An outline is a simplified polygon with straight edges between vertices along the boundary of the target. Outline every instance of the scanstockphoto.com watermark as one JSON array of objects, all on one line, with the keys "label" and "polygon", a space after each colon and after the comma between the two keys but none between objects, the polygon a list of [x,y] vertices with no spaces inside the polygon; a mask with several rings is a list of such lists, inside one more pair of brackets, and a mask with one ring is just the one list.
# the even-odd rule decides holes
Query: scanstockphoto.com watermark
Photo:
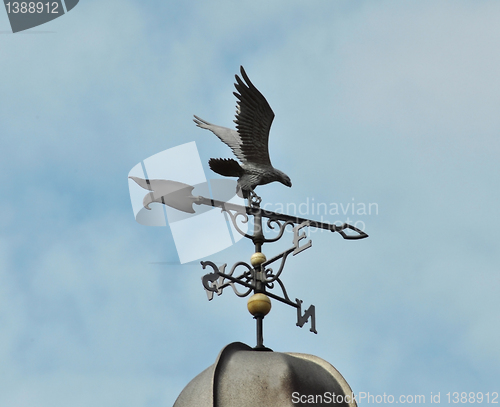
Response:
[{"label": "scanstockphoto.com watermark", "polygon": [[293,202],[283,203],[273,203],[267,202],[261,206],[264,211],[277,212],[299,217],[313,217],[315,221],[338,225],[342,225],[343,223],[347,223],[365,232],[366,226],[365,221],[368,216],[378,216],[379,212],[379,205],[375,202],[357,202],[353,196],[350,202],[317,202],[314,197],[307,197],[304,201],[297,204]]},{"label": "scanstockphoto.com watermark", "polygon": [[321,394],[302,394],[293,391],[291,399],[293,404],[337,404],[359,402],[366,404],[423,404],[427,403],[434,404],[439,404],[443,403],[452,404],[499,404],[499,392],[450,392],[441,394],[441,392],[434,393],[414,395],[410,395],[412,394],[395,396],[391,394],[371,394],[368,392],[360,392],[357,394],[353,393],[345,395],[327,391]]}]

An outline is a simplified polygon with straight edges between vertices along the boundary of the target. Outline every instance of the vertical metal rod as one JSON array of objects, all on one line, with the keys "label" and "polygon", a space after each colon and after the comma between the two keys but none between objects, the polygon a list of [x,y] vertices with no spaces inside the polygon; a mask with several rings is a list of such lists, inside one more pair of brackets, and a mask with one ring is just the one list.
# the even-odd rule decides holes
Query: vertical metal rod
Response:
[{"label": "vertical metal rod", "polygon": [[252,239],[255,246],[255,251],[260,253],[262,246],[264,242],[264,238],[262,226],[262,215],[261,210],[258,204],[257,203],[254,207],[254,208],[258,208],[258,210],[254,215],[254,232],[253,237]]},{"label": "vertical metal rod", "polygon": [[[261,252],[263,243],[264,243],[264,238],[262,226],[262,214],[260,209],[258,203],[253,206],[259,209],[254,215],[254,233],[252,239],[255,246],[255,252]],[[257,269],[259,278],[255,280],[256,285],[254,293],[261,293],[264,289],[263,284],[261,278],[262,278],[261,274],[262,268],[260,265],[256,267]]]},{"label": "vertical metal rod", "polygon": [[255,316],[257,328],[257,344],[256,348],[258,349],[260,348],[264,348],[263,341],[263,316]]},{"label": "vertical metal rod", "polygon": [[[261,252],[264,241],[264,237],[262,225],[262,214],[259,203],[252,203],[252,208],[259,208],[254,214],[254,231],[252,239],[255,246],[255,252]],[[263,323],[264,315],[257,315],[254,317],[256,320],[256,326],[257,344],[256,349],[265,349],[263,342]],[[263,266],[259,265],[253,269],[257,274],[258,278],[255,279],[255,285],[254,294],[257,293],[265,292],[262,280],[262,267]]]}]

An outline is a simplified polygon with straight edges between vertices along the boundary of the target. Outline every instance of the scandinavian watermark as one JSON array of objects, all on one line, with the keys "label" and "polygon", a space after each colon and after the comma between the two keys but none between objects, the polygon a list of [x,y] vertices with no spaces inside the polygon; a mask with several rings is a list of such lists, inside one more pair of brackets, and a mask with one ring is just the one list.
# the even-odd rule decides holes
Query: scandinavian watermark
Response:
[{"label": "scandinavian watermark", "polygon": [[[318,201],[313,197],[307,197],[303,202],[297,203],[293,202],[281,203],[275,203],[267,202],[261,206],[264,211],[272,211],[280,213],[285,213],[292,216],[302,216],[307,217],[312,216],[315,220],[319,222],[335,224],[339,226],[345,223],[351,224],[362,231],[366,231],[366,226],[365,221],[368,216],[379,216],[379,205],[375,202],[366,202],[356,201],[354,197],[348,202],[322,202]],[[312,233],[319,231],[324,233],[324,229],[312,229]]]}]

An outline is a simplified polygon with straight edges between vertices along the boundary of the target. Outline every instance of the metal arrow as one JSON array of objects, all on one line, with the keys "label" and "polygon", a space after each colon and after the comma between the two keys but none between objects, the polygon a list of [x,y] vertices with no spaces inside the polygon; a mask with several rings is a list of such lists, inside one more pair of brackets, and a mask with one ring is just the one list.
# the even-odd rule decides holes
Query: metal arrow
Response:
[{"label": "metal arrow", "polygon": [[[301,224],[305,222],[309,222],[309,226],[337,232],[345,239],[350,240],[355,240],[367,238],[368,234],[357,228],[349,224],[336,225],[303,218],[261,209],[258,205],[252,206],[243,206],[222,201],[206,198],[202,196],[193,196],[191,192],[195,187],[180,182],[168,180],[149,180],[131,176],[130,178],[143,188],[152,191],[144,197],[143,204],[146,209],[150,210],[149,204],[155,202],[162,203],[168,206],[186,213],[195,213],[192,204],[218,207],[225,211],[235,211],[243,214],[261,216],[272,220],[276,220],[296,224]],[[355,231],[358,235],[348,235],[343,231],[347,229]]]}]

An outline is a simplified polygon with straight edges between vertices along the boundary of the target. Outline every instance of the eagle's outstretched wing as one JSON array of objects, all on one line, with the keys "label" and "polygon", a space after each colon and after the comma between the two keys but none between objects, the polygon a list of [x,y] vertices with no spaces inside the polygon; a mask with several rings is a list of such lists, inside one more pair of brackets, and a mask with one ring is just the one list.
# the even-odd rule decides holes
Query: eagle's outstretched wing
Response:
[{"label": "eagle's outstretched wing", "polygon": [[218,138],[231,148],[235,155],[240,161],[245,162],[245,157],[242,152],[241,147],[241,139],[237,131],[231,129],[216,125],[210,123],[194,115],[195,119],[193,119],[198,127],[212,131]]},{"label": "eagle's outstretched wing", "polygon": [[240,67],[244,82],[236,75],[235,89],[240,93],[233,92],[238,99],[237,106],[237,110],[235,123],[238,131],[212,124],[196,116],[194,120],[198,127],[210,130],[222,141],[230,147],[237,158],[244,164],[251,163],[253,164],[271,166],[268,148],[268,141],[270,128],[274,118],[274,114],[266,99],[255,87],[251,82],[242,67]]},{"label": "eagle's outstretched wing", "polygon": [[239,136],[241,140],[240,148],[241,152],[245,159],[243,163],[247,162],[266,165],[271,165],[268,148],[268,141],[271,125],[274,118],[274,113],[266,99],[256,88],[249,79],[242,65],[240,68],[241,74],[245,83],[235,74],[236,82],[235,85],[236,89],[239,93],[233,92],[238,100],[236,119],[235,121]]}]

